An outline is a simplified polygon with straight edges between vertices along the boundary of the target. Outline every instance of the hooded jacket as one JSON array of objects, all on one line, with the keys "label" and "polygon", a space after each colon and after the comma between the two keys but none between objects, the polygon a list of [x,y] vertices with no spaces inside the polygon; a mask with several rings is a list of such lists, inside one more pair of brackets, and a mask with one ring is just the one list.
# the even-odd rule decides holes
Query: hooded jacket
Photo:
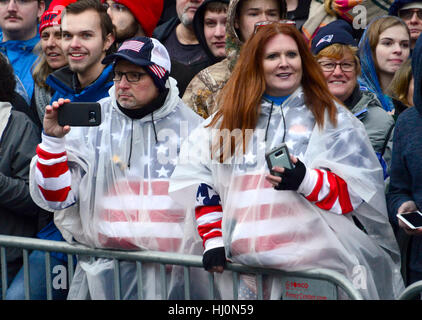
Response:
[{"label": "hooded jacket", "polygon": [[193,77],[201,71],[209,66],[214,64],[222,60],[224,58],[216,58],[212,53],[207,44],[204,33],[204,20],[205,8],[208,3],[215,2],[229,3],[229,0],[205,0],[197,10],[194,17],[193,23],[194,31],[199,43],[203,49],[206,55],[205,58],[193,63],[189,65],[186,65],[173,59],[172,62],[172,69],[170,75],[177,80],[177,85],[179,89],[179,96],[182,97],[186,89]]},{"label": "hooded jacket", "polygon": [[[183,101],[197,113],[205,119],[216,110],[216,97],[229,78],[238,58],[242,44],[243,44],[238,35],[235,29],[235,19],[237,10],[240,0],[232,0],[229,5],[227,14],[226,33],[226,51],[227,57],[223,60],[199,72],[192,80],[188,86],[183,97]],[[285,1],[279,0],[279,4],[281,9],[281,18],[285,17],[287,11]]]},{"label": "hooded jacket", "polygon": [[199,43],[203,48],[208,58],[207,64],[205,67],[209,66],[222,60],[222,58],[215,57],[209,48],[207,44],[204,32],[204,18],[206,7],[209,3],[218,2],[222,3],[229,4],[229,0],[205,0],[197,10],[194,17],[193,24],[194,31]]},{"label": "hooded jacket", "polygon": [[[394,226],[398,227],[398,221],[396,215],[400,206],[405,202],[410,201],[414,201],[418,209],[422,211],[422,113],[422,74],[421,70],[422,62],[422,39],[420,36],[416,43],[412,60],[412,71],[414,79],[414,107],[408,108],[400,114],[396,122],[393,143],[392,162],[391,166],[389,191],[387,196],[390,219]],[[411,242],[409,263],[408,267],[412,271],[422,272],[422,237],[414,237]]]},{"label": "hooded jacket", "polygon": [[[44,137],[40,149],[58,155],[65,150],[67,154],[66,173],[54,179],[41,179],[37,167],[38,156],[34,157],[31,168],[31,172],[35,178],[30,181],[31,195],[40,207],[55,209],[55,223],[69,243],[75,241],[94,248],[109,248],[131,250],[143,249],[176,252],[180,247],[186,211],[169,198],[167,190],[169,178],[177,161],[180,142],[188,132],[199,124],[201,118],[184,105],[178,95],[175,79],[169,78],[166,85],[169,90],[162,107],[140,119],[133,119],[121,111],[117,104],[114,85],[109,91],[110,97],[100,100],[103,123],[97,127],[73,127],[66,138]],[[102,259],[89,262],[82,259],[78,264],[67,299],[87,299],[87,294],[93,299],[114,299],[113,279],[107,275],[106,270],[115,268],[111,259]],[[145,286],[144,295],[146,299],[165,299],[155,287],[154,265],[145,267]],[[42,185],[48,191],[54,185],[67,185],[69,182],[71,189],[66,199],[54,200],[43,195],[38,186]],[[133,273],[122,282],[122,298],[136,297],[136,277]],[[135,272],[131,268],[121,273]],[[122,263],[123,268],[128,267],[126,263]],[[102,283],[107,283],[104,290]]]}]

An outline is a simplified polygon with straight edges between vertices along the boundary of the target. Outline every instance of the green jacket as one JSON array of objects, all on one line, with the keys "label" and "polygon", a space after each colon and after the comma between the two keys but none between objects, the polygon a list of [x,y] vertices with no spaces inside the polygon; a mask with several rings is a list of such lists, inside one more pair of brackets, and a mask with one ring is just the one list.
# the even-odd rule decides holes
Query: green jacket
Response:
[{"label": "green jacket", "polygon": [[371,143],[375,151],[382,156],[387,165],[387,172],[389,172],[391,162],[391,158],[393,139],[394,121],[393,117],[384,110],[381,106],[381,104],[375,94],[369,91],[361,89],[361,98],[350,110],[364,125]]}]

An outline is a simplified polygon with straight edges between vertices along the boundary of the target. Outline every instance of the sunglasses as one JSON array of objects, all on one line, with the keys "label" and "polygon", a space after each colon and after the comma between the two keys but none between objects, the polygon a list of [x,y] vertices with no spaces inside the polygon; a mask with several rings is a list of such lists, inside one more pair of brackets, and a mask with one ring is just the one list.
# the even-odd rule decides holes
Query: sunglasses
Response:
[{"label": "sunglasses", "polygon": [[399,11],[399,17],[404,20],[411,20],[415,13],[416,13],[418,18],[421,20],[422,20],[422,9],[413,8],[411,9],[404,9]]},{"label": "sunglasses", "polygon": [[291,20],[281,20],[277,21],[264,21],[255,23],[254,28],[254,34],[256,34],[260,27],[262,27],[268,25],[274,24],[287,25],[291,25],[295,26],[296,25],[295,21]]}]

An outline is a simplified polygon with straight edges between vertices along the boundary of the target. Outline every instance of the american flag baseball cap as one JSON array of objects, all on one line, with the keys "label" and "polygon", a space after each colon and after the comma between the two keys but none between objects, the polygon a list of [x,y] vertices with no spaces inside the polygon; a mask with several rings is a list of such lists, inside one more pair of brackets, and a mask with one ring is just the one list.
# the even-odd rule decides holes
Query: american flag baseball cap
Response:
[{"label": "american flag baseball cap", "polygon": [[122,43],[117,52],[107,56],[103,59],[102,64],[108,64],[123,59],[139,66],[146,67],[154,73],[159,78],[167,78],[171,69],[171,64],[169,55],[165,47],[155,38],[143,37],[135,37],[126,40]]}]

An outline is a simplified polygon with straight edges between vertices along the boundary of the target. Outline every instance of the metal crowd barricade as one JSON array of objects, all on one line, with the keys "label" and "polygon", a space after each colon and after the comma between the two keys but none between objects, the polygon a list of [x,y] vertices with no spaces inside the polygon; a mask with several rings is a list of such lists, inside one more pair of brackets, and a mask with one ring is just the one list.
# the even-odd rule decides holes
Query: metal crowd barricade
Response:
[{"label": "metal crowd barricade", "polygon": [[418,294],[422,293],[422,280],[420,280],[410,285],[402,292],[398,298],[398,300],[409,300],[417,297]]},{"label": "metal crowd barricade", "polygon": [[[30,300],[29,276],[30,278],[28,261],[29,251],[34,250],[45,251],[47,296],[48,301],[52,299],[52,278],[50,264],[50,252],[61,252],[68,254],[68,270],[69,284],[73,276],[73,263],[74,255],[82,255],[92,257],[113,259],[115,264],[114,282],[115,296],[118,301],[121,297],[119,261],[134,261],[136,265],[136,273],[138,289],[138,298],[143,300],[142,291],[142,276],[143,263],[158,263],[160,267],[161,286],[162,296],[167,296],[165,265],[175,265],[182,266],[184,271],[184,289],[185,299],[189,300],[191,296],[190,287],[190,268],[202,268],[202,258],[198,256],[164,252],[150,251],[126,251],[95,249],[80,245],[72,245],[65,242],[10,236],[0,235],[0,256],[2,279],[2,298],[6,297],[7,280],[6,275],[6,247],[23,249],[25,299]],[[326,269],[316,269],[298,272],[286,272],[278,270],[250,267],[234,263],[227,263],[227,269],[233,272],[233,296],[236,301],[238,297],[239,274],[256,274],[258,291],[257,295],[258,299],[263,299],[263,275],[275,275],[281,277],[293,278],[322,280],[342,289],[349,298],[355,300],[363,300],[361,294],[354,287],[350,281],[337,272]],[[216,299],[213,275],[209,273],[209,299]]]}]

